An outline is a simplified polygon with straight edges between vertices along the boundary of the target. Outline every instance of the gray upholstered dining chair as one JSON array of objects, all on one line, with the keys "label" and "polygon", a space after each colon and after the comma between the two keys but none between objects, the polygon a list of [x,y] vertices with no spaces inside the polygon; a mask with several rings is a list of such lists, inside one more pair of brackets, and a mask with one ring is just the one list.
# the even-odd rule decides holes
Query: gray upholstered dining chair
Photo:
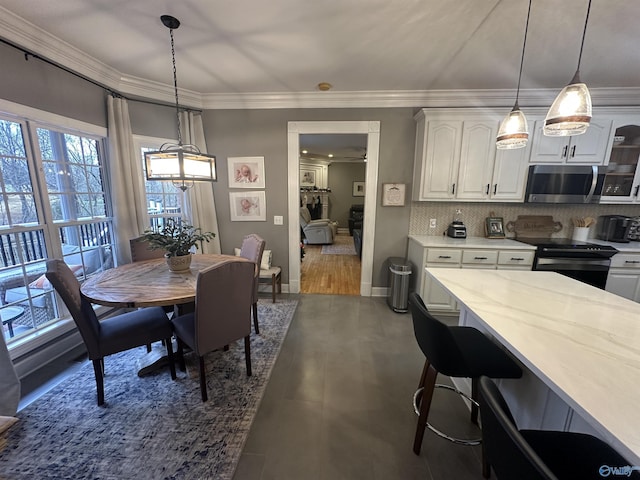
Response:
[{"label": "gray upholstered dining chair", "polygon": [[225,347],[234,341],[244,338],[245,357],[247,376],[251,376],[250,335],[251,331],[251,305],[253,288],[254,264],[238,260],[227,260],[198,272],[196,290],[195,311],[172,319],[173,326],[178,343],[178,356],[181,369],[185,370],[184,349],[185,343],[199,358],[199,373],[202,401],[207,401],[207,393],[204,355],[214,350]]},{"label": "gray upholstered dining chair", "polygon": [[255,234],[249,234],[244,237],[243,240],[240,251],[240,256],[255,263],[255,269],[253,283],[252,305],[252,309],[254,328],[256,334],[259,334],[258,313],[257,309],[260,268],[262,258],[266,243],[261,237]]},{"label": "gray upholstered dining chair", "polygon": [[167,349],[171,378],[176,378],[171,338],[173,334],[171,323],[161,307],[150,307],[121,314],[99,321],[90,302],[82,295],[78,279],[65,262],[59,259],[49,259],[47,263],[46,276],[64,302],[72,316],[87,348],[88,356],[92,361],[96,380],[98,406],[104,404],[104,358],[109,355],[152,343],[156,341],[164,340]]}]

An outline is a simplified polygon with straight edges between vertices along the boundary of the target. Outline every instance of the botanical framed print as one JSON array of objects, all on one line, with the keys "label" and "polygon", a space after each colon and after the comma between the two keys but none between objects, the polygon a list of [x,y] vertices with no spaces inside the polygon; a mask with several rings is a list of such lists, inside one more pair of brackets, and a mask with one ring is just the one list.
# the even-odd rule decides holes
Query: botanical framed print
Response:
[{"label": "botanical framed print", "polygon": [[312,187],[316,185],[315,171],[311,170],[306,170],[300,169],[300,187]]},{"label": "botanical framed print", "polygon": [[257,157],[228,157],[228,170],[229,188],[265,188],[264,157]]},{"label": "botanical framed print", "polygon": [[504,226],[502,217],[487,217],[485,223],[486,238],[505,238]]},{"label": "botanical framed print", "polygon": [[398,184],[392,183],[390,184],[383,184],[382,201],[382,206],[405,206],[405,184]]},{"label": "botanical framed print", "polygon": [[365,195],[365,182],[353,182],[353,189],[352,196],[357,197],[364,197]]},{"label": "botanical framed print", "polygon": [[231,221],[266,221],[266,203],[264,191],[252,191],[248,192],[229,192],[230,202],[230,211]]}]

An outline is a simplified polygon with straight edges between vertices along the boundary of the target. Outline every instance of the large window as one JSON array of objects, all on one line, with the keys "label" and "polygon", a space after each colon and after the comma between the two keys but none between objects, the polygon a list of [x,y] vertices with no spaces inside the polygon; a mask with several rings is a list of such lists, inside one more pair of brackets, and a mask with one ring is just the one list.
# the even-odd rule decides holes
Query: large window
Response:
[{"label": "large window", "polygon": [[57,303],[51,286],[44,275],[47,258],[63,258],[81,282],[89,275],[113,266],[112,227],[109,199],[104,164],[104,138],[52,126],[38,124],[27,119],[0,115],[0,310],[3,334],[8,343],[53,324],[63,315],[63,305]]}]

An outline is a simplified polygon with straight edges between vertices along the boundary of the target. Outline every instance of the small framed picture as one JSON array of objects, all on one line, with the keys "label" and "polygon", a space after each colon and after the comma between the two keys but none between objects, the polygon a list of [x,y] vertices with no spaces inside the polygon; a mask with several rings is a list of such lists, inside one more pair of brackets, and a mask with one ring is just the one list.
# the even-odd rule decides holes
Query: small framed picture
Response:
[{"label": "small framed picture", "polygon": [[254,191],[250,192],[229,192],[231,221],[266,221],[266,203],[264,191]]},{"label": "small framed picture", "polygon": [[383,184],[382,206],[405,206],[405,184],[393,184]]},{"label": "small framed picture", "polygon": [[505,235],[502,217],[487,217],[485,225],[486,237],[489,238],[505,238]]},{"label": "small framed picture", "polygon": [[265,188],[264,157],[228,157],[228,170],[229,188]]},{"label": "small framed picture", "polygon": [[316,185],[315,171],[311,170],[307,170],[301,169],[300,172],[300,187],[312,187]]},{"label": "small framed picture", "polygon": [[357,197],[364,197],[365,195],[365,182],[353,182],[353,189],[352,196]]}]

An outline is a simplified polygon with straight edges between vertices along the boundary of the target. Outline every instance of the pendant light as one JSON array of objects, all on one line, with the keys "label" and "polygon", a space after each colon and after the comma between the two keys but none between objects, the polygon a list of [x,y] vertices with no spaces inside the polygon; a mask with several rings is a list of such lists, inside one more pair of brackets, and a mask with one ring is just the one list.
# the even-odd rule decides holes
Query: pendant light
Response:
[{"label": "pendant light", "polygon": [[182,143],[180,115],[173,31],[181,25],[178,19],[168,15],[161,15],[160,20],[170,30],[171,48],[172,55],[178,144],[166,143],[161,146],[159,151],[145,152],[146,174],[147,181],[172,181],[174,185],[184,191],[193,186],[195,181],[216,181],[215,156],[202,153],[195,145]]},{"label": "pendant light", "polygon": [[515,103],[513,109],[502,122],[498,131],[496,145],[497,149],[513,149],[522,148],[527,145],[529,135],[527,121],[523,112],[519,109],[518,100],[526,43],[531,7],[531,0],[529,0],[529,4],[526,22],[517,88]]},{"label": "pendant light", "polygon": [[546,117],[543,131],[545,136],[562,136],[579,135],[584,133],[588,127],[592,116],[592,106],[590,94],[586,85],[580,81],[579,72],[581,59],[591,4],[591,0],[589,0],[582,39],[577,69],[575,74],[569,85],[564,88],[556,98],[549,110]]}]

